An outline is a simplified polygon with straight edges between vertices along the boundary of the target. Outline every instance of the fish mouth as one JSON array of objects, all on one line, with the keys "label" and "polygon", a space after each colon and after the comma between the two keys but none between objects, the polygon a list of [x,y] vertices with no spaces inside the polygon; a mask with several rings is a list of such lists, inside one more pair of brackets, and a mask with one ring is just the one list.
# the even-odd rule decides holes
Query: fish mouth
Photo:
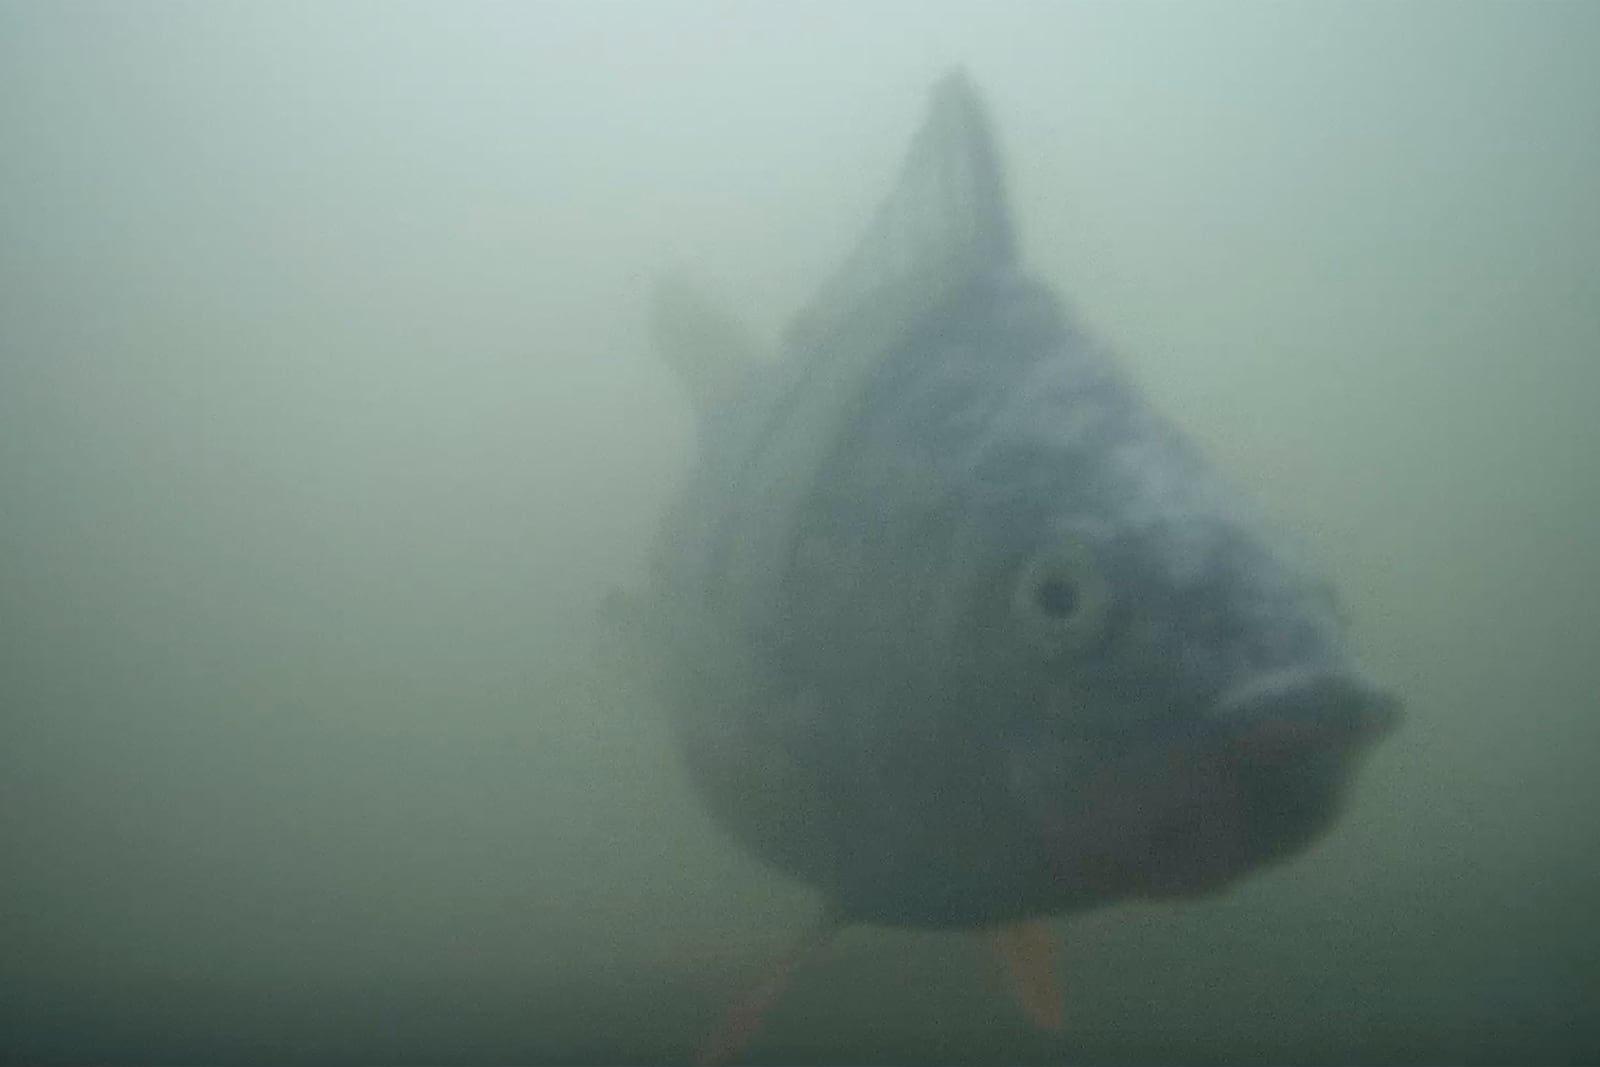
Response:
[{"label": "fish mouth", "polygon": [[1399,701],[1358,674],[1292,668],[1259,676],[1224,692],[1207,713],[1178,727],[1154,728],[1133,737],[1034,749],[1026,759],[1038,772],[1038,757],[1055,761],[1053,773],[1023,774],[1019,797],[1037,819],[1046,866],[1063,895],[1083,903],[1131,897],[1183,897],[1215,892],[1254,868],[1295,854],[1321,836],[1335,820],[1360,757],[1399,723]]},{"label": "fish mouth", "polygon": [[1321,835],[1341,809],[1346,786],[1363,754],[1399,725],[1399,700],[1361,675],[1294,669],[1263,675],[1224,694],[1212,716],[1219,722],[1258,850],[1263,860],[1290,854]]},{"label": "fish mouth", "polygon": [[1325,752],[1359,752],[1396,728],[1400,714],[1398,699],[1362,676],[1300,668],[1274,670],[1225,691],[1214,707],[1212,718],[1222,724],[1241,757],[1253,762],[1270,763]]}]

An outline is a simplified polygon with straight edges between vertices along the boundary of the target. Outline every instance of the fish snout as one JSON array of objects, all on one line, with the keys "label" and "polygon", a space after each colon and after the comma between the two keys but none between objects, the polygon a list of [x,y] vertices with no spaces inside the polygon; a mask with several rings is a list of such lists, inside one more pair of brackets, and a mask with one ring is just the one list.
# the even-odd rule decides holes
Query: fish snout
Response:
[{"label": "fish snout", "polygon": [[1212,711],[1232,763],[1247,851],[1262,862],[1294,854],[1323,834],[1332,824],[1342,806],[1352,774],[1366,752],[1400,723],[1399,700],[1356,669],[1315,667],[1279,669],[1256,676],[1224,692]]},{"label": "fish snout", "polygon": [[1215,703],[1212,715],[1244,764],[1266,766],[1305,759],[1352,757],[1376,743],[1397,727],[1402,715],[1398,698],[1359,671],[1318,667],[1288,667],[1256,675],[1227,689]]}]

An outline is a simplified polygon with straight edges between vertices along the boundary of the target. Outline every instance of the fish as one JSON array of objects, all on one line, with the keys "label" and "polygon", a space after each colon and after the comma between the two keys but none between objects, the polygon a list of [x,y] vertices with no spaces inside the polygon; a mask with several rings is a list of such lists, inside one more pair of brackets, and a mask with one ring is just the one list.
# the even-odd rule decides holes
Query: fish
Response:
[{"label": "fish", "polygon": [[697,460],[661,523],[641,584],[625,596],[625,612],[646,653],[652,688],[670,717],[683,763],[708,818],[748,853],[818,892],[821,916],[770,974],[737,1003],[700,1051],[700,1062],[724,1062],[749,1047],[793,967],[847,925],[978,931],[990,939],[1022,1012],[1042,1027],[1063,1025],[1049,920],[1125,901],[1201,898],[1300,853],[1337,823],[1365,755],[1400,722],[1402,702],[1355,657],[1337,593],[1300,542],[1213,464],[1193,438],[1152,404],[1116,355],[1023,260],[988,111],[970,75],[958,67],[937,80],[898,177],[853,249],[772,347],[683,282],[663,282],[650,311],[656,347],[680,377],[696,416]]}]

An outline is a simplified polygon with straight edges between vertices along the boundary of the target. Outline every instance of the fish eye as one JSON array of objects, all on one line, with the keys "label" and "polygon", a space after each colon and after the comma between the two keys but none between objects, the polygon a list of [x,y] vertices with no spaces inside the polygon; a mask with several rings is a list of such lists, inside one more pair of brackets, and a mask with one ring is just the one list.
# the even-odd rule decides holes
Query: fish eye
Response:
[{"label": "fish eye", "polygon": [[1052,655],[1081,649],[1101,632],[1110,594],[1103,578],[1090,555],[1075,542],[1051,546],[1031,559],[1022,569],[1013,593],[1012,612],[1025,639],[1038,651]]}]

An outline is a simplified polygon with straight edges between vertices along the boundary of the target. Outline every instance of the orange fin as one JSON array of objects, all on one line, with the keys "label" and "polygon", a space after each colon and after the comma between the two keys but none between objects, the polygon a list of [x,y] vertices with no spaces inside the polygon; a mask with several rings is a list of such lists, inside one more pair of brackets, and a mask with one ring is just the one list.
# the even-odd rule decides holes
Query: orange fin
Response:
[{"label": "orange fin", "polygon": [[831,907],[762,978],[734,1002],[719,1024],[699,1050],[695,1059],[696,1067],[722,1067],[746,1049],[760,1033],[767,1013],[781,996],[795,967],[807,957],[820,950],[837,934],[843,923]]},{"label": "orange fin", "polygon": [[1054,936],[1046,924],[1040,921],[1027,921],[995,927],[991,932],[992,947],[1003,963],[1008,983],[1015,1000],[1033,1022],[1046,1029],[1060,1029],[1064,1022],[1063,998],[1056,973]]}]

